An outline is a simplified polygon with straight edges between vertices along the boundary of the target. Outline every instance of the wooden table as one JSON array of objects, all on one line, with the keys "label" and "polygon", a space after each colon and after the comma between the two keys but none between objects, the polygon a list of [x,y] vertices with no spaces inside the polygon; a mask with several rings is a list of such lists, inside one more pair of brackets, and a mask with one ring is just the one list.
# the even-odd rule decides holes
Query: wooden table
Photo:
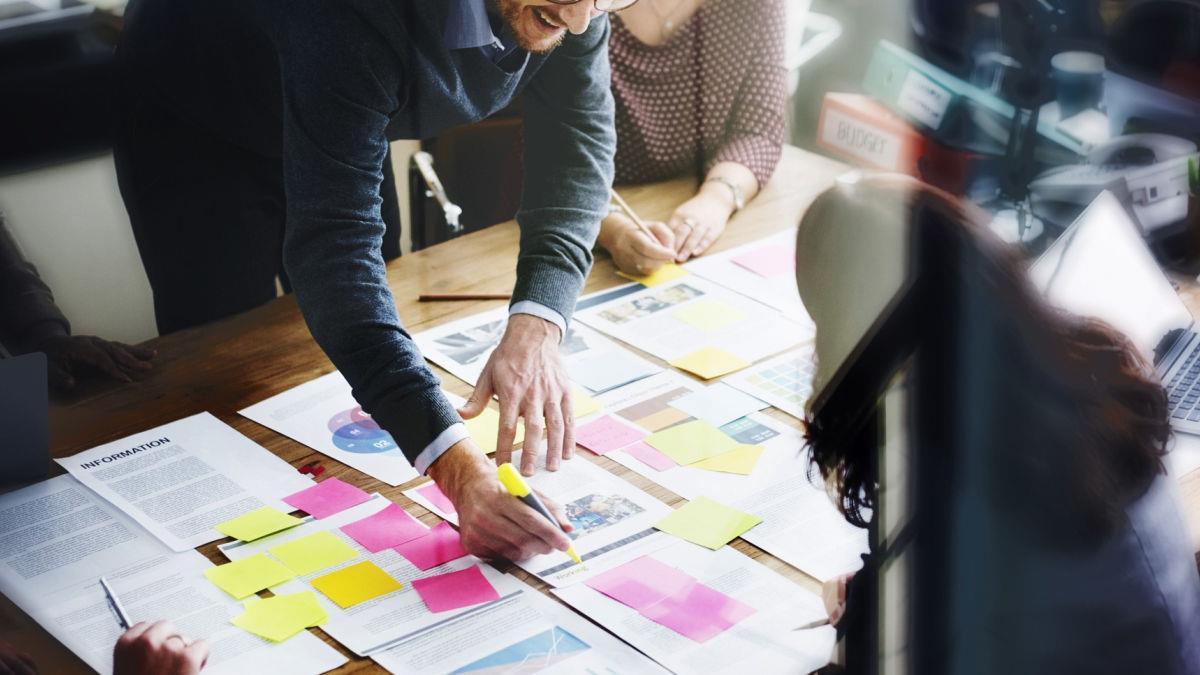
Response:
[{"label": "wooden table", "polygon": [[[325,476],[336,475],[368,491],[379,491],[433,525],[438,519],[400,494],[402,488],[393,488],[239,416],[236,411],[333,370],[332,365],[310,337],[293,298],[289,296],[224,321],[150,341],[159,352],[154,371],[131,386],[99,386],[52,410],[52,455],[61,457],[206,410],[296,467],[318,459],[328,468]],[[512,289],[519,230],[511,221],[399,259],[388,266],[389,281],[405,326],[414,332],[499,306],[497,302],[417,304],[418,293],[506,292]],[[779,170],[757,199],[736,216],[714,250],[725,250],[794,226],[812,200],[845,169],[836,162],[793,148],[786,148]],[[0,636],[30,652],[46,672],[87,672],[86,666],[6,600]],[[646,218],[663,219],[696,189],[696,181],[684,179],[621,190],[631,206]],[[574,461],[593,461],[672,506],[681,498],[609,459],[581,452]],[[812,591],[819,592],[819,582],[739,539],[732,546]],[[588,293],[621,284],[610,259],[600,254],[586,287]],[[1200,519],[1200,472],[1195,472],[1184,483],[1194,532]],[[353,656],[318,629],[316,633],[352,660],[337,672],[380,671],[372,661]],[[467,396],[471,387],[435,367],[448,390]],[[545,592],[548,586],[513,565],[509,570]],[[213,543],[199,549],[214,562],[225,562]],[[770,413],[789,425],[797,424],[794,419],[774,410]]]}]

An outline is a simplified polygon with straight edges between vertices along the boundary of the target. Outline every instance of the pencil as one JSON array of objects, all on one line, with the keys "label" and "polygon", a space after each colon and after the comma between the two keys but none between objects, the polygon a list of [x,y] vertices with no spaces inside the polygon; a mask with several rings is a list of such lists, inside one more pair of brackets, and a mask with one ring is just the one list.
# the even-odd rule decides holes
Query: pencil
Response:
[{"label": "pencil", "polygon": [[460,301],[499,300],[507,300],[511,299],[511,294],[421,294],[418,298],[419,302]]},{"label": "pencil", "polygon": [[127,630],[131,627],[130,619],[120,602],[115,593],[107,582],[106,578],[101,575],[99,582],[105,592],[110,605],[113,609],[117,617],[120,626],[123,630]]},{"label": "pencil", "polygon": [[615,189],[610,189],[611,196],[613,200],[629,219],[633,221],[638,228],[653,241],[658,240],[645,223],[632,209],[616,191]]}]

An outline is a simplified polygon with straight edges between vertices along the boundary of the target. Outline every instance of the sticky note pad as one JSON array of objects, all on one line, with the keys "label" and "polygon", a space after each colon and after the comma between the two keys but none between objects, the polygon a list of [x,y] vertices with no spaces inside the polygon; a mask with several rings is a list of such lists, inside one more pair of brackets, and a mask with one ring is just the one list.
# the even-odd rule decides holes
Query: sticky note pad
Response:
[{"label": "sticky note pad", "polygon": [[646,435],[642,431],[623,424],[617,421],[610,416],[605,415],[575,429],[575,440],[577,444],[601,455],[623,447],[642,439]]},{"label": "sticky note pad", "polygon": [[752,413],[767,408],[768,404],[723,383],[718,383],[705,389],[693,392],[672,401],[668,405],[686,413],[693,418],[703,420],[715,426],[719,427]]},{"label": "sticky note pad", "polygon": [[312,586],[341,608],[345,609],[386,594],[399,590],[404,586],[372,561],[364,561],[340,569],[332,573],[311,580]]},{"label": "sticky note pad", "polygon": [[766,246],[744,253],[732,258],[732,262],[765,278],[795,277],[795,251],[792,247],[778,246]]},{"label": "sticky note pad", "polygon": [[430,530],[428,534],[395,547],[395,551],[404,557],[415,566],[423,571],[428,570],[450,561],[466,556],[467,552],[462,546],[459,533],[448,523],[442,522]]},{"label": "sticky note pad", "polygon": [[[492,408],[484,408],[482,412],[474,418],[464,421],[469,434],[476,444],[486,453],[490,454],[496,451],[496,445],[500,421],[500,414]],[[522,443],[524,436],[523,423],[518,422],[518,428],[514,438],[514,444]]]},{"label": "sticky note pad", "polygon": [[672,595],[686,589],[696,582],[693,577],[680,570],[665,564],[649,556],[642,556],[584,581],[586,585],[631,608],[640,610],[660,602]]},{"label": "sticky note pad", "polygon": [[755,613],[754,608],[701,583],[693,577],[678,569],[665,564],[649,556],[643,556],[583,582],[589,587],[637,611],[643,616],[698,642],[705,642]]},{"label": "sticky note pad", "polygon": [[680,307],[671,313],[673,317],[705,332],[714,332],[743,321],[746,317],[741,311],[725,302],[715,298],[703,298]]},{"label": "sticky note pad", "polygon": [[701,583],[694,583],[684,591],[675,593],[661,601],[638,611],[641,615],[673,630],[697,642],[704,643],[757,612],[754,608]]},{"label": "sticky note pad", "polygon": [[456,513],[453,503],[449,500],[435,483],[430,483],[415,490],[423,496],[439,510],[446,514],[452,515]]},{"label": "sticky note pad", "polygon": [[666,471],[678,465],[674,461],[651,446],[640,441],[622,449],[626,453],[632,456],[656,471]]},{"label": "sticky note pad", "polygon": [[694,463],[690,467],[711,471],[744,475],[751,475],[764,450],[763,446],[742,444],[732,451]]},{"label": "sticky note pad", "polygon": [[645,438],[645,442],[669,457],[678,464],[686,465],[729,452],[737,448],[739,443],[712,425],[701,420],[693,420],[653,433]]},{"label": "sticky note pad", "polygon": [[253,541],[263,537],[298,525],[302,522],[299,518],[283,513],[276,509],[268,506],[260,508],[214,526],[221,533],[245,542]]},{"label": "sticky note pad", "polygon": [[600,411],[602,407],[600,403],[578,386],[572,385],[572,392],[571,396],[573,411],[573,418],[578,419],[586,417]]},{"label": "sticky note pad", "polygon": [[671,365],[696,375],[704,379],[711,379],[722,376],[749,366],[751,364],[737,356],[716,347],[705,347],[686,355],[670,361]]},{"label": "sticky note pad", "polygon": [[280,563],[263,554],[258,554],[246,558],[206,569],[204,573],[206,578],[233,597],[240,600],[272,586],[285,582],[295,577],[292,571]]},{"label": "sticky note pad", "polygon": [[636,276],[619,271],[617,272],[618,276],[637,282],[647,287],[655,287],[675,280],[686,276],[689,274],[686,269],[674,263],[667,263],[662,266],[652,274],[644,276]]},{"label": "sticky note pad", "polygon": [[760,517],[737,510],[705,497],[699,497],[669,514],[654,525],[657,529],[714,550],[718,549],[762,521]]},{"label": "sticky note pad", "polygon": [[499,599],[499,594],[484,576],[478,565],[462,570],[415,580],[411,583],[430,611],[437,613],[497,600]]},{"label": "sticky note pad", "polygon": [[330,531],[321,531],[271,547],[267,551],[298,576],[307,575],[358,557],[358,551]]},{"label": "sticky note pad", "polygon": [[346,509],[370,500],[370,494],[335,477],[330,477],[314,486],[288,496],[282,500],[288,504],[309,514],[318,519],[322,519]]},{"label": "sticky note pad", "polygon": [[282,595],[244,603],[245,610],[242,614],[232,618],[230,622],[251,633],[275,642],[282,642],[307,628],[319,625],[327,620],[328,616],[312,592],[306,591],[301,593]]},{"label": "sticky note pad", "polygon": [[342,531],[373,554],[428,534],[429,529],[409,514],[399,505],[392,503],[377,513],[341,527]]}]

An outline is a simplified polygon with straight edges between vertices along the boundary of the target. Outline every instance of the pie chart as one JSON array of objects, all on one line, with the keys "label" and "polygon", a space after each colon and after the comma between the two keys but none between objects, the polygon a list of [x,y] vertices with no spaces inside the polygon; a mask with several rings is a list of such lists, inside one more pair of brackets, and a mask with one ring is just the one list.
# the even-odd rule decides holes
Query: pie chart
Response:
[{"label": "pie chart", "polygon": [[328,427],[333,435],[332,440],[335,446],[343,451],[360,454],[375,454],[387,452],[398,447],[388,432],[384,431],[375,421],[358,406],[335,415],[328,421]]}]

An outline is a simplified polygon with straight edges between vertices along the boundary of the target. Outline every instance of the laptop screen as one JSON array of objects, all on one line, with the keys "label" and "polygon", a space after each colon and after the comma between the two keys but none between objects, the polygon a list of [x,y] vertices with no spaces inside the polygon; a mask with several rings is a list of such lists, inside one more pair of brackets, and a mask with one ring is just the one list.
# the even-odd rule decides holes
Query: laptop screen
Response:
[{"label": "laptop screen", "polygon": [[1032,280],[1051,304],[1074,314],[1099,318],[1127,335],[1148,360],[1153,361],[1155,349],[1169,330],[1190,328],[1193,318],[1147,247],[1137,227],[1118,200],[1110,193],[1104,192],[1091,203],[1075,222],[1037,261],[1031,269]]}]

